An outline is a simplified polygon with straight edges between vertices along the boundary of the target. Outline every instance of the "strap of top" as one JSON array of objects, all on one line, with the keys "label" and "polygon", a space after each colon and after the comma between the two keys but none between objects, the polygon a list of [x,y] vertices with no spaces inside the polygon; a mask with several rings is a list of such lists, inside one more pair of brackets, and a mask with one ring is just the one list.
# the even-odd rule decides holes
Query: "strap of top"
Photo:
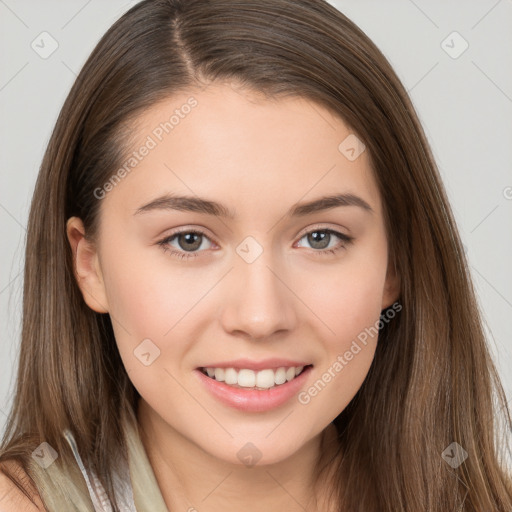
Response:
[{"label": "strap of top", "polygon": [[[85,480],[94,508],[95,512],[112,512],[112,505],[108,497],[104,488],[94,472],[85,468],[77,447],[75,439],[71,431],[66,429],[63,434],[70,446],[79,467]],[[135,506],[134,499],[129,469],[125,464],[119,473],[114,473],[113,478],[114,492],[121,511],[122,512],[137,512]]]}]

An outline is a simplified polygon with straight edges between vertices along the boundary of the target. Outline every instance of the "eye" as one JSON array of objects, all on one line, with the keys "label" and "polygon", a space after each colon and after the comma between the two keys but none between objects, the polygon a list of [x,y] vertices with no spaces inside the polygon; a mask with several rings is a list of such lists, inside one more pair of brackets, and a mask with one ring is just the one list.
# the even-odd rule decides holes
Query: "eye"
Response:
[{"label": "eye", "polygon": [[[189,229],[176,232],[157,243],[160,245],[165,252],[170,252],[172,255],[182,259],[192,258],[198,255],[194,252],[190,252],[201,248],[203,244],[204,239],[210,240],[203,232]],[[176,251],[171,249],[170,245],[173,240],[177,242],[180,250]]]},{"label": "eye", "polygon": [[[166,252],[170,252],[172,256],[182,259],[187,259],[197,257],[201,251],[199,249],[204,249],[203,242],[210,239],[204,232],[191,229],[186,229],[173,233],[157,243]],[[332,229],[326,229],[316,228],[305,233],[298,241],[305,239],[311,244],[315,254],[322,255],[333,254],[344,248],[349,244],[353,242],[354,238]],[[329,244],[336,238],[343,241],[334,247]],[[179,246],[170,245],[175,241]],[[172,250],[173,247],[179,250]]]},{"label": "eye", "polygon": [[[309,231],[304,234],[299,241],[306,239],[313,249],[319,249],[313,252],[323,255],[333,254],[344,248],[349,244],[353,242],[354,238],[345,234],[339,232],[335,230],[324,228],[325,229],[317,228]],[[336,238],[342,241],[333,247],[328,245]]]}]

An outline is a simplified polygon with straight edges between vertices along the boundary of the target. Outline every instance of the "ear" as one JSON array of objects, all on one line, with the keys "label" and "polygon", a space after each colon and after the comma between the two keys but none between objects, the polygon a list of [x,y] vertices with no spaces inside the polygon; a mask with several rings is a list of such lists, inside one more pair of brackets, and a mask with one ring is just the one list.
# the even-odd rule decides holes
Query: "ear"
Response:
[{"label": "ear", "polygon": [[388,265],[385,284],[383,294],[381,311],[390,306],[399,299],[400,293],[401,282],[400,277],[396,269],[394,262],[390,260]]},{"label": "ear", "polygon": [[95,245],[85,238],[85,230],[81,219],[77,217],[72,217],[68,219],[66,227],[67,237],[72,249],[74,271],[77,282],[86,303],[92,310],[101,313],[108,313],[108,303],[107,299],[97,251]]}]

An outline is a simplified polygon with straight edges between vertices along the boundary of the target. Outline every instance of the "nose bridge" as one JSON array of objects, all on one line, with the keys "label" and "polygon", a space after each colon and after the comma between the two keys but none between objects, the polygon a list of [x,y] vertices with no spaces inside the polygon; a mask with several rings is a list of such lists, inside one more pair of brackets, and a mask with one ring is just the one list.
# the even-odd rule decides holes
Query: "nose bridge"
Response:
[{"label": "nose bridge", "polygon": [[270,336],[276,331],[291,329],[295,318],[293,300],[293,295],[286,285],[286,276],[282,275],[282,271],[278,261],[273,258],[273,252],[269,247],[265,248],[253,237],[248,237],[240,243],[236,249],[233,272],[231,272],[228,286],[232,288],[226,295],[228,297],[224,304],[221,317],[226,331],[242,331],[253,338],[262,338]]}]

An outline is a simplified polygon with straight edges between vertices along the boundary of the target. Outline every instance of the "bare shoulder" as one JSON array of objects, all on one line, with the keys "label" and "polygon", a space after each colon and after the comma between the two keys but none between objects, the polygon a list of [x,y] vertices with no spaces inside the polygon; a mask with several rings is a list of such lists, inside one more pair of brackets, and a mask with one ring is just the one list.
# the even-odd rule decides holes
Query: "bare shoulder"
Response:
[{"label": "bare shoulder", "polygon": [[[12,460],[0,462],[0,508],[1,512],[45,512],[46,510],[36,489],[33,483],[19,462]],[[30,498],[24,493],[20,486],[26,491]],[[14,481],[17,480],[18,484]]]}]

